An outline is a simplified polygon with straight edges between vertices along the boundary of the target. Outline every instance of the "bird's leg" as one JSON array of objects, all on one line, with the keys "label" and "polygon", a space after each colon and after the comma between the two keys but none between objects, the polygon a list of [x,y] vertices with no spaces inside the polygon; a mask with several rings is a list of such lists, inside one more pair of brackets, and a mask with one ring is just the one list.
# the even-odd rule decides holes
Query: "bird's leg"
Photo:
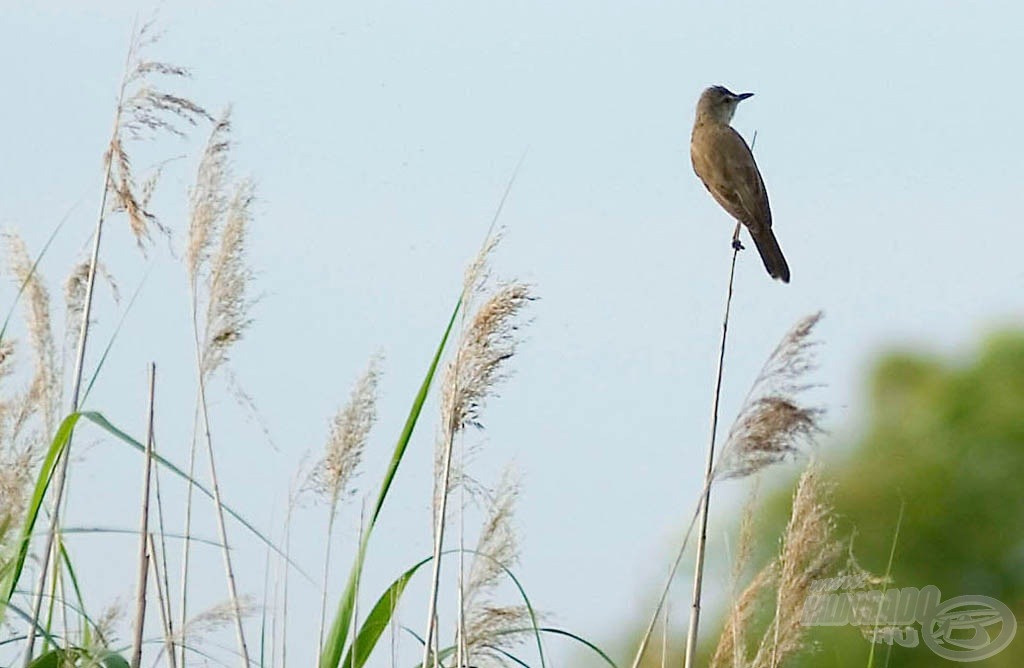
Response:
[{"label": "bird's leg", "polygon": [[736,251],[738,251],[745,249],[740,240],[741,223],[737,222],[731,244],[733,249]]}]

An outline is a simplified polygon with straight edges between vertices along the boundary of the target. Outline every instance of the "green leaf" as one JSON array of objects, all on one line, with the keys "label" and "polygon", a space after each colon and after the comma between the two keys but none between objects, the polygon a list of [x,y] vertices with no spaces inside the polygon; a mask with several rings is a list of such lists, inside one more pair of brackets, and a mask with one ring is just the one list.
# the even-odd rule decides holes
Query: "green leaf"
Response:
[{"label": "green leaf", "polygon": [[130,663],[120,655],[113,652],[107,652],[99,653],[96,657],[98,664],[104,668],[130,668]]},{"label": "green leaf", "polygon": [[[224,510],[247,529],[270,549],[280,556],[309,582],[313,582],[312,578],[306,573],[282,550],[275,545],[252,524],[227,504],[222,504]],[[101,413],[93,411],[83,411],[81,415],[138,451],[144,453],[146,449],[144,445],[109,422]],[[185,472],[163,457],[154,452],[152,455],[154,460],[177,476],[190,483],[199,491],[210,499],[215,500],[214,493],[193,479]]]},{"label": "green leaf", "polygon": [[365,561],[368,544],[373,530],[418,420],[449,337],[454,328],[456,318],[462,304],[461,296],[455,306],[443,335],[415,398],[394,450],[389,467],[382,482],[372,516],[360,542],[346,587],[339,603],[338,609],[321,652],[319,668],[338,668],[343,653],[348,643],[351,621],[356,599],[358,586]]},{"label": "green leaf", "polygon": [[76,413],[70,415],[63,420],[43,459],[28,506],[26,516],[18,542],[12,568],[6,568],[0,583],[0,619],[2,619],[22,573],[34,527],[42,507],[44,498],[58,459],[69,441],[75,425],[81,417]]},{"label": "green leaf", "polygon": [[407,585],[411,578],[422,566],[431,562],[433,557],[427,557],[414,565],[406,571],[389,586],[381,596],[362,625],[357,635],[354,647],[349,648],[342,663],[347,668],[362,668],[365,664],[375,647],[378,640],[388,626]]},{"label": "green leaf", "polygon": [[56,649],[45,653],[38,657],[29,664],[29,668],[63,668],[65,665],[66,654],[64,650]]}]

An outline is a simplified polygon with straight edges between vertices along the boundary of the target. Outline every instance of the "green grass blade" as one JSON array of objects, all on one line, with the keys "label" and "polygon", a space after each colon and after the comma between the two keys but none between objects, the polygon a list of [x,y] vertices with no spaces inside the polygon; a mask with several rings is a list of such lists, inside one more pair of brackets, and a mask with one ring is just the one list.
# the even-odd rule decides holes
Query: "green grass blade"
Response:
[{"label": "green grass blade", "polygon": [[387,472],[383,481],[371,519],[370,527],[374,526],[381,510],[418,420],[448,340],[455,324],[462,302],[461,296],[453,310],[446,328],[426,374],[422,382],[397,443]]},{"label": "green grass blade", "polygon": [[71,414],[63,420],[43,459],[27,509],[26,516],[17,545],[12,567],[8,568],[0,582],[0,619],[2,619],[22,573],[34,527],[42,508],[43,501],[59,457],[67,445],[75,425],[80,418],[80,414]]},{"label": "green grass blade", "polygon": [[489,647],[490,650],[502,655],[502,656],[516,664],[525,668],[530,668],[529,664],[507,651],[498,647]]},{"label": "green grass blade", "polygon": [[98,665],[104,668],[130,668],[130,663],[119,654],[112,652],[106,652],[94,658],[98,659]]},{"label": "green grass blade", "polygon": [[[878,629],[885,594],[888,588],[888,584],[891,580],[891,575],[902,524],[905,508],[905,501],[901,500],[900,508],[892,541],[881,593],[875,619],[874,629]],[[867,668],[874,668],[874,664],[875,650],[878,645],[878,642],[871,642],[868,658]],[[885,665],[888,666],[892,650],[892,646],[890,643],[886,657]]]},{"label": "green grass blade", "polygon": [[84,405],[98,377],[129,314],[149,276],[149,268],[146,272],[139,284],[138,284],[124,310],[99,359],[82,396],[79,406]]},{"label": "green grass blade", "polygon": [[[29,503],[14,557],[0,569],[0,618],[1,620],[21,577],[36,522],[41,511],[44,498],[60,456],[66,447],[79,420],[84,417],[140,452],[145,452],[145,446],[109,422],[102,414],[92,411],[69,414],[61,423],[48,449],[40,467]],[[224,510],[233,517],[271,549],[280,555],[308,581],[313,582],[312,578],[300,568],[275,545],[243,517],[229,506],[224,505]],[[192,483],[200,492],[213,499],[213,493],[204,486],[193,480],[183,471],[166,459],[154,453],[153,457],[160,464],[178,476]]]},{"label": "green grass blade", "polygon": [[[223,504],[223,509],[268,547],[280,556],[310,583],[315,581],[306,573],[278,547],[265,536],[252,524],[230,506]],[[118,428],[111,423],[100,413],[93,411],[82,411],[81,415],[138,451],[144,453],[146,448],[143,444]],[[188,476],[188,474],[160,455],[154,452],[152,456],[155,461],[179,477],[195,486],[195,488],[211,500],[215,500],[213,492],[203,485]]]},{"label": "green grass blade", "polygon": [[[12,603],[8,605],[7,610],[13,613],[24,621],[35,627],[37,636],[42,638],[54,646],[58,644],[57,639],[50,635],[48,631],[36,622],[30,614],[19,607]],[[5,639],[2,644],[19,640],[23,640],[27,639],[27,635],[9,639]]]},{"label": "green grass blade", "polygon": [[88,640],[91,636],[90,626],[95,626],[89,616],[85,613],[86,607],[76,572],[74,568],[63,537],[64,532],[61,530],[58,536],[58,545],[61,561],[66,569],[78,604],[79,610],[82,611],[82,637]]},{"label": "green grass blade", "polygon": [[538,630],[546,634],[558,635],[569,638],[583,645],[591,650],[601,658],[606,664],[612,668],[618,668],[616,663],[603,651],[595,644],[571,632],[561,629],[549,627],[543,627]]},{"label": "green grass blade", "polygon": [[431,562],[433,557],[428,557],[417,563],[406,571],[389,586],[381,596],[362,625],[356,637],[354,647],[349,647],[342,664],[346,668],[363,668],[381,636],[388,626],[406,586],[415,573],[423,566]]},{"label": "green grass blade", "polygon": [[[409,581],[420,568],[432,561],[432,557],[426,557],[412,566],[396,579],[380,597],[369,615],[362,625],[356,636],[355,651],[349,646],[341,665],[345,668],[363,668],[383,632],[389,624],[401,597]],[[545,665],[544,652],[539,636],[543,630],[538,624],[535,610],[521,583],[511,570],[503,564],[487,554],[471,549],[451,549],[443,552],[442,557],[460,553],[470,554],[490,560],[507,575],[519,592],[529,612],[531,623],[530,627],[514,631],[518,633],[528,631],[536,637],[541,666]]]},{"label": "green grass blade", "polygon": [[343,594],[340,600],[338,609],[321,651],[319,668],[338,668],[349,639],[350,626],[357,593],[357,587],[364,565],[368,543],[374,527],[418,420],[450,335],[453,330],[462,302],[461,296],[454,308],[446,328],[415,398],[397,442],[387,471],[384,477],[370,521],[363,535]]}]

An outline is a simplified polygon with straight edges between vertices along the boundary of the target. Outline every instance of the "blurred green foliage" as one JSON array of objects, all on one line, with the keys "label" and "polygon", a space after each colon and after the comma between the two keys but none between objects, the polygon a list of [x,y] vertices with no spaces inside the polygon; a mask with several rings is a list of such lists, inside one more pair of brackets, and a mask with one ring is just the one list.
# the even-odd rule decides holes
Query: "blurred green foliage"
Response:
[{"label": "blurred green foliage", "polygon": [[[970,357],[946,356],[907,350],[888,353],[874,365],[867,388],[866,415],[844,432],[854,436],[826,438],[822,448],[824,476],[834,482],[833,497],[839,535],[852,536],[853,552],[860,566],[877,575],[885,575],[895,541],[890,588],[938,586],[943,601],[962,595],[985,595],[1002,601],[1014,612],[1019,626],[1015,639],[999,654],[976,662],[959,664],[936,655],[921,641],[917,647],[876,645],[873,667],[907,668],[965,665],[989,668],[1024,667],[1024,331],[1005,331],[988,336]],[[866,668],[871,646],[856,626],[836,627],[810,627],[805,650],[784,664],[788,668]],[[763,498],[756,519],[754,566],[760,567],[776,550],[791,509],[793,484],[787,484]],[[707,638],[698,655],[697,666],[708,666],[724,620],[705,620]],[[759,638],[772,613],[772,594],[754,617],[750,639]],[[663,665],[656,649],[646,655],[643,667]],[[673,646],[681,645],[686,623],[682,621],[674,633]],[[668,665],[682,665],[681,647],[669,658]]]},{"label": "blurred green foliage", "polygon": [[[836,482],[833,498],[841,531],[853,535],[853,549],[859,564],[875,574],[885,574],[894,540],[896,544],[890,587],[938,586],[944,600],[967,594],[992,596],[1009,606],[1024,628],[1024,332],[1001,332],[987,338],[971,359],[963,360],[911,352],[891,353],[880,360],[871,374],[866,419],[851,447],[828,447],[837,456],[827,456],[826,474]],[[813,628],[809,636],[812,646],[787,665],[800,667],[847,668],[867,666],[870,646],[856,627]],[[923,643],[913,648],[876,646],[874,665],[913,668],[955,664],[932,653]],[[766,504],[758,544],[773,547],[788,515],[792,492],[787,488],[776,493]],[[1022,627],[1009,647],[993,657],[969,664],[990,667],[1024,667],[1024,631]],[[902,505],[903,517],[899,533],[895,532]]]}]

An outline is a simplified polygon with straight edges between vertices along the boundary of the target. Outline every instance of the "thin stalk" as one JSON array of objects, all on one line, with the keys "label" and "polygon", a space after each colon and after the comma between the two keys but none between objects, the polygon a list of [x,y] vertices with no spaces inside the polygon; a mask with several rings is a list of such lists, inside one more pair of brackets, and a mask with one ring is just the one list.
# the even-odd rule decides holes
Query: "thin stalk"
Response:
[{"label": "thin stalk", "polygon": [[[350,632],[352,640],[351,645],[351,654],[354,662],[358,649],[358,633],[359,625],[358,621],[359,607],[358,609],[362,574],[360,570],[356,575],[354,583],[354,594],[352,611]],[[366,522],[366,498],[364,497],[361,507],[358,539],[361,545],[368,530],[368,526]],[[350,668],[354,663],[349,663],[341,668]]]},{"label": "thin stalk", "polygon": [[[268,637],[267,631],[268,617],[272,620],[276,612],[277,601],[275,596],[271,598],[270,574],[273,555],[272,551],[267,547],[265,559],[263,591],[263,601],[261,607],[260,643],[258,666],[265,667],[272,667],[273,663],[274,640],[272,636]],[[272,513],[269,526],[273,526],[274,520]],[[270,652],[269,663],[267,653]]]},{"label": "thin stalk", "polygon": [[[281,615],[280,608],[282,575],[281,577],[282,567],[286,558],[282,555],[277,555],[273,565],[274,572],[273,581],[273,603],[270,634],[271,636],[271,661],[270,668],[278,665],[277,660],[277,651],[281,644],[278,629]],[[284,537],[287,530],[287,519],[282,528],[282,536]],[[288,554],[288,545],[286,541],[284,554]]]},{"label": "thin stalk", "polygon": [[149,566],[152,553],[149,549],[149,514],[150,492],[153,454],[155,383],[155,364],[149,363],[149,378],[146,441],[144,464],[143,491],[140,525],[140,540],[138,562],[138,578],[136,594],[136,607],[132,656],[130,664],[132,668],[139,668],[141,661],[143,636],[146,607],[146,600]]},{"label": "thin stalk", "polygon": [[244,666],[249,666],[250,660],[243,627],[241,606],[232,564],[220,488],[219,479],[217,475],[206,395],[206,384],[197,319],[193,316],[193,328],[196,362],[198,374],[199,400],[202,427],[207,450],[219,537],[222,545],[222,554],[229,595],[234,613],[235,627],[240,654]]},{"label": "thin stalk", "polygon": [[160,481],[160,471],[158,466],[153,472],[154,488],[156,503],[160,551],[155,550],[155,539],[150,537],[151,546],[150,553],[155,557],[159,556],[159,562],[154,562],[153,569],[165,638],[166,649],[169,653],[168,661],[171,668],[176,668],[177,659],[173,642],[174,634],[173,616],[170,605],[170,587],[168,575],[169,571],[167,560],[167,548],[165,524]]},{"label": "thin stalk", "polygon": [[281,618],[281,668],[287,668],[287,648],[289,596],[290,569],[286,563],[290,558],[291,532],[293,512],[295,507],[297,492],[289,495],[289,504],[285,522],[285,563],[283,563],[283,574]]},{"label": "thin stalk", "polygon": [[661,668],[667,668],[668,650],[668,641],[670,621],[670,605],[666,605],[665,609],[665,613],[663,621],[663,628],[661,652]]},{"label": "thin stalk", "polygon": [[[337,513],[336,506],[338,499],[332,497],[327,526],[326,538],[321,601],[321,607],[318,636],[318,647],[323,647],[325,626],[326,624],[326,613],[331,547],[334,525]],[[322,666],[322,657],[318,657],[318,666]]]},{"label": "thin stalk", "polygon": [[[888,559],[884,582],[882,586],[882,594],[879,598],[879,603],[876,612],[874,624],[875,629],[879,628],[881,620],[884,598],[889,584],[897,546],[902,524],[905,508],[905,501],[901,499],[900,508]],[[873,636],[868,658],[867,668],[874,668],[874,660],[876,643]],[[893,646],[889,645],[885,666],[889,664],[889,658]]]},{"label": "thin stalk", "polygon": [[715,446],[729,319],[733,290],[736,261],[739,249],[738,241],[734,241],[720,345],[711,417],[710,436],[702,497],[700,502],[699,519],[700,530],[697,537],[696,555],[691,612],[686,642],[685,661],[685,668],[692,668],[695,656],[701,606],[701,599],[706,548],[709,501],[713,474]]},{"label": "thin stalk", "polygon": [[182,668],[184,668],[186,660],[186,631],[188,594],[191,542],[191,531],[193,496],[193,481],[195,477],[195,468],[197,448],[197,435],[199,416],[198,397],[194,411],[192,436],[189,454],[188,483],[186,487],[184,539],[182,547],[179,605],[179,625],[181,636],[180,661]]},{"label": "thin stalk", "polygon": [[[439,588],[441,557],[451,474],[452,453],[454,442],[455,425],[449,425],[443,458],[443,467],[440,496],[435,523],[431,584],[426,631],[424,637],[424,653],[422,667],[427,668],[431,657],[433,645],[432,641],[436,632],[436,618]],[[434,651],[434,660],[437,661],[437,653]]]},{"label": "thin stalk", "polygon": [[[169,592],[166,588],[166,560],[162,559],[165,569],[162,575],[160,571],[160,561],[153,561],[153,571],[164,634],[164,650],[168,656],[168,664],[170,668],[177,668],[177,662],[174,642],[172,620],[169,604]],[[148,538],[149,549],[151,554],[157,554],[156,545],[154,537],[151,533]]]},{"label": "thin stalk", "polygon": [[[464,514],[466,505],[465,496],[465,485],[461,484],[459,488],[459,532],[457,606],[457,657],[456,666],[465,666],[469,660],[468,653],[468,644],[466,638],[465,601],[465,519]],[[459,468],[464,474],[465,468],[465,459],[464,442],[460,442],[459,453]]]},{"label": "thin stalk", "polygon": [[699,514],[699,504],[693,513],[681,544],[675,558],[672,563],[666,581],[645,632],[642,637],[630,668],[638,668],[656,629],[658,619],[663,609],[667,609],[668,597],[677,572],[683,558]]},{"label": "thin stalk", "polygon": [[[113,156],[112,150],[108,149],[104,159],[104,170],[103,186],[96,227],[94,233],[82,315],[77,345],[71,389],[70,413],[78,412],[80,393],[93,299],[95,282],[99,258]],[[28,668],[32,662],[37,624],[40,616],[45,587],[51,561],[56,562],[54,539],[59,527],[61,506],[63,502],[72,442],[70,438],[61,453],[54,483],[54,501],[45,543],[44,555],[36,588],[37,595],[33,607],[33,613],[28,626],[24,667]],[[121,114],[132,50],[129,48],[118,99],[111,138],[108,146],[113,147],[120,127]]]}]

